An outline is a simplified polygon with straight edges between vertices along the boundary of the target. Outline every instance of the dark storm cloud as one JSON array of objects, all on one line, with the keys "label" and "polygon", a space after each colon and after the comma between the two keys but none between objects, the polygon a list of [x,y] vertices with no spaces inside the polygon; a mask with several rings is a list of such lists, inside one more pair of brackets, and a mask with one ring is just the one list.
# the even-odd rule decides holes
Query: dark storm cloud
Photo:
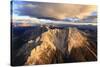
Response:
[{"label": "dark storm cloud", "polygon": [[63,19],[67,17],[74,17],[83,18],[83,17],[88,15],[95,10],[96,10],[96,6],[91,5],[93,6],[85,5],[71,4],[64,4],[54,3],[50,3],[36,2],[22,1],[18,2],[20,1],[17,1],[13,2],[13,12],[19,15],[26,16],[36,17],[43,18],[52,18],[59,19]]}]

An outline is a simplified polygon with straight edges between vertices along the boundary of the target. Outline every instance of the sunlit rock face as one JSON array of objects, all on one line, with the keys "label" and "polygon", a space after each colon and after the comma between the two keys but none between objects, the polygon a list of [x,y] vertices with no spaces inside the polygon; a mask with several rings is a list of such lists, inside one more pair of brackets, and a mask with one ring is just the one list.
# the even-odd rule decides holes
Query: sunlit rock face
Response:
[{"label": "sunlit rock face", "polygon": [[88,37],[93,35],[86,34],[86,33],[79,30],[75,28],[69,28],[68,42],[68,46],[67,50],[68,50],[70,61],[76,62],[83,61],[87,61],[96,60],[97,56],[96,58],[96,44]]},{"label": "sunlit rock face", "polygon": [[40,42],[42,42],[38,45],[40,46],[38,46],[31,51],[31,55],[29,56],[27,61],[26,64],[45,64],[58,63],[62,63],[63,61],[64,47],[65,46],[67,45],[66,38],[65,40],[67,33],[66,35],[67,31],[65,30],[54,29],[54,30],[51,29],[41,35]]}]

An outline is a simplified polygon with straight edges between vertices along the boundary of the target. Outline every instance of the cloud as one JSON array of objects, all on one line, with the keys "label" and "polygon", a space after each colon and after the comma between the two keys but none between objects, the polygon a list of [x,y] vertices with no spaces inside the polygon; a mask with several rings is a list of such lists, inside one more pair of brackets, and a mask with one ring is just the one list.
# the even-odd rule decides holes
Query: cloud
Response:
[{"label": "cloud", "polygon": [[[82,18],[88,15],[95,10],[96,10],[96,6],[94,5],[86,5],[72,4],[67,4],[61,3],[63,4],[59,3],[50,3],[36,2],[23,1],[19,2],[17,2],[17,1],[13,3],[13,12],[19,15],[26,16],[34,17],[43,18],[47,18],[51,19],[49,18],[59,19],[63,19],[67,17],[75,17]],[[16,5],[16,9],[15,6],[14,5]]]}]

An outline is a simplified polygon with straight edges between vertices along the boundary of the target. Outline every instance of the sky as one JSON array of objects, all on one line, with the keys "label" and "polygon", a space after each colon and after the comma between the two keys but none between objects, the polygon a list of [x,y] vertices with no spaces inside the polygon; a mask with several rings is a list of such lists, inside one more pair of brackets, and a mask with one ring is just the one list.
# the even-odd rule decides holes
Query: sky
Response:
[{"label": "sky", "polygon": [[26,1],[13,1],[12,4],[12,14],[14,18],[19,17],[27,18],[28,17],[33,17],[46,19],[61,20],[65,19],[66,18],[72,17],[76,17],[81,19],[87,16],[88,16],[94,12],[96,12],[97,9],[95,5],[85,5],[75,4],[71,4],[61,3],[63,4],[59,3],[46,3],[40,2]]}]

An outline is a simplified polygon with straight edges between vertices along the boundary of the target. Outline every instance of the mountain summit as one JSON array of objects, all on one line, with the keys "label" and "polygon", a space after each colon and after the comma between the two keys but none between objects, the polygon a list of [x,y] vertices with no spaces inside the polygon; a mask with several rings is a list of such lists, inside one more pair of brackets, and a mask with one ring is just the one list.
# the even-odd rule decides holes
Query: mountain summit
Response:
[{"label": "mountain summit", "polygon": [[38,41],[42,42],[37,47],[32,49],[31,53],[27,60],[26,64],[47,64],[56,63],[71,62],[91,61],[96,60],[96,56],[95,45],[97,45],[92,42],[91,41],[88,37],[87,34],[75,28],[69,28],[68,30],[52,29],[51,29],[44,33],[40,36],[40,40]]},{"label": "mountain summit", "polygon": [[[89,30],[80,29],[72,27],[71,27],[64,29],[53,28],[53,29],[45,27],[36,28],[38,27],[27,30],[23,33],[24,34],[19,36],[21,37],[15,37],[15,40],[13,41],[18,41],[18,45],[17,42],[13,42],[13,47],[19,45],[19,47],[15,49],[13,49],[12,65],[23,65],[40,64],[46,64],[63,63],[75,62],[92,61],[96,61],[97,59],[97,47],[96,43],[97,45],[96,36],[96,30],[88,29]],[[20,40],[20,41],[17,40],[21,39]],[[95,36],[92,36],[93,35]],[[17,39],[18,38],[20,39]]]}]

